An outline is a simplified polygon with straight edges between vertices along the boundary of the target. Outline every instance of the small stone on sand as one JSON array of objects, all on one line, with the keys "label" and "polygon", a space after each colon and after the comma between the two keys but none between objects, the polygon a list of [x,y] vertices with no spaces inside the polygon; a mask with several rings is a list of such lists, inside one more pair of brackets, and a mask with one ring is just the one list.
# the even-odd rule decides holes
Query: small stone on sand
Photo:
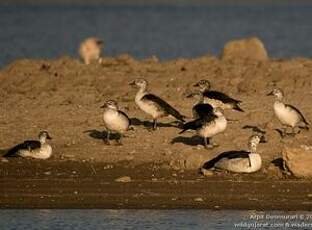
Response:
[{"label": "small stone on sand", "polygon": [[131,177],[127,176],[122,176],[124,177],[120,177],[116,179],[115,178],[115,182],[120,182],[124,183],[131,182]]}]

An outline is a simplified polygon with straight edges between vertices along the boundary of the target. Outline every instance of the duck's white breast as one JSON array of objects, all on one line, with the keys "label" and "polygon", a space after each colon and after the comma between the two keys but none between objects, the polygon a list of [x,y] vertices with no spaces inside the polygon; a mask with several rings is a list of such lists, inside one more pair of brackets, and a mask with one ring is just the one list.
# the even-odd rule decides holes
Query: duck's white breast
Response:
[{"label": "duck's white breast", "polygon": [[274,111],[277,117],[280,121],[283,124],[288,125],[292,127],[295,127],[300,120],[300,118],[298,115],[297,111],[296,111],[291,108],[284,105],[283,103],[279,102],[275,102],[274,105]]},{"label": "duck's white breast", "polygon": [[103,118],[104,124],[106,128],[112,131],[124,132],[124,131],[128,130],[129,125],[129,121],[124,115],[119,113],[116,111],[112,111],[108,110],[110,111],[105,111],[103,114]]},{"label": "duck's white breast", "polygon": [[32,150],[31,151],[25,150],[19,150],[18,154],[23,157],[27,157],[39,159],[48,159],[52,154],[52,147],[50,145],[46,144],[43,144],[42,143],[41,148]]},{"label": "duck's white breast", "polygon": [[223,117],[219,117],[215,119],[214,122],[210,122],[210,123],[204,126],[200,129],[199,128],[198,133],[200,136],[207,137],[211,137],[217,134],[222,132],[226,129],[227,125],[227,122],[225,118]]},{"label": "duck's white breast", "polygon": [[164,112],[160,110],[159,109],[153,102],[149,101],[145,100],[147,101],[142,100],[142,97],[144,96],[137,96],[135,99],[135,101],[139,108],[145,112],[146,113],[150,115],[154,118],[157,118],[165,114],[164,113]]},{"label": "duck's white breast", "polygon": [[34,157],[40,159],[46,159],[50,157],[51,157],[52,153],[52,147],[50,145],[46,144],[42,144],[42,145],[38,154],[35,154]]}]

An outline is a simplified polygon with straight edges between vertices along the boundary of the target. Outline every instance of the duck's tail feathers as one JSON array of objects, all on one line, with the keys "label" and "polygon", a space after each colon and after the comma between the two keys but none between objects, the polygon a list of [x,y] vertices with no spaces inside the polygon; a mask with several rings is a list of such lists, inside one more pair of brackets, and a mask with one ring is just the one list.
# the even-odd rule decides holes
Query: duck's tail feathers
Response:
[{"label": "duck's tail feathers", "polygon": [[189,129],[183,129],[183,130],[178,133],[181,134],[188,130]]},{"label": "duck's tail feathers", "polygon": [[304,126],[299,126],[300,129],[303,129],[308,131],[309,129],[310,131],[310,125],[307,123],[306,122]]},{"label": "duck's tail feathers", "polygon": [[0,157],[5,157],[5,156],[8,152],[8,150],[6,149],[0,149]]},{"label": "duck's tail feathers", "polygon": [[204,169],[209,169],[214,168],[215,165],[220,159],[217,157],[214,158],[204,163],[205,164],[201,167]]},{"label": "duck's tail feathers", "polygon": [[16,146],[12,148],[7,150],[2,150],[4,155],[1,156],[5,158],[10,157],[18,157],[17,153],[16,155],[18,148],[19,150],[19,146]]},{"label": "duck's tail feathers", "polygon": [[182,115],[176,111],[173,113],[169,113],[176,118],[178,120],[182,122],[185,122],[185,120],[187,117],[183,115]]},{"label": "duck's tail feathers", "polygon": [[244,112],[245,112],[242,108],[241,109],[238,103],[235,103],[233,109],[237,111]]}]

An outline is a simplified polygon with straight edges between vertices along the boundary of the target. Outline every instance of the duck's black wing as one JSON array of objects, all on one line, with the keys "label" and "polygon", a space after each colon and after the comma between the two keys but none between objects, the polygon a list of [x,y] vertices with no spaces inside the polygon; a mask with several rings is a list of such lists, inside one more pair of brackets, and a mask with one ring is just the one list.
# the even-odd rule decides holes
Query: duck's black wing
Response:
[{"label": "duck's black wing", "polygon": [[196,130],[201,127],[205,124],[213,121],[217,116],[213,114],[210,114],[205,116],[183,124],[182,129],[182,131],[178,133],[180,134],[183,133],[188,130]]},{"label": "duck's black wing", "polygon": [[238,111],[243,112],[245,111],[239,107],[239,103],[242,101],[234,99],[223,93],[218,91],[213,91],[207,90],[209,91],[205,91],[203,94],[204,97],[208,97],[208,98],[220,101],[225,104],[232,104],[234,109]]},{"label": "duck's black wing", "polygon": [[162,99],[152,94],[147,94],[142,97],[142,100],[147,100],[151,101],[157,105],[159,107],[177,119],[183,122],[184,122],[184,120],[185,116],[181,115],[177,110],[172,107],[172,106]]},{"label": "duck's black wing", "polygon": [[193,106],[193,111],[195,111],[199,118],[207,116],[209,116],[213,115],[213,107],[209,104],[200,103]]},{"label": "duck's black wing", "polygon": [[224,103],[240,103],[241,101],[234,99],[223,93],[218,91],[214,91],[208,90],[203,93],[203,96],[206,97],[217,100],[222,101]]},{"label": "duck's black wing", "polygon": [[203,167],[204,169],[208,169],[213,168],[216,163],[222,159],[227,158],[227,159],[242,158],[248,158],[250,153],[250,152],[243,150],[239,150],[241,151],[230,151],[224,152],[220,154],[211,160],[205,163],[204,163]]},{"label": "duck's black wing", "polygon": [[39,141],[33,140],[27,140],[22,143],[15,146],[9,150],[8,151],[3,157],[9,157],[16,156],[16,153],[20,150],[29,150],[29,151],[41,148],[41,143]]},{"label": "duck's black wing", "polygon": [[293,106],[289,104],[286,104],[286,106],[291,108],[297,112],[300,116],[305,125],[309,126],[310,125],[307,121],[303,115],[300,111],[300,110]]},{"label": "duck's black wing", "polygon": [[118,110],[119,114],[120,113],[128,119],[129,125],[131,125],[131,121],[127,114],[122,111]]}]

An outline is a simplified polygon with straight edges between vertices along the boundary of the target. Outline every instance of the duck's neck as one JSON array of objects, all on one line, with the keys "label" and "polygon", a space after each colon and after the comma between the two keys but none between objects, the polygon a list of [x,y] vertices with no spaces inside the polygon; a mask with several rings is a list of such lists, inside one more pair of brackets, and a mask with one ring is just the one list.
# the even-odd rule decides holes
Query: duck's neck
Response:
[{"label": "duck's neck", "polygon": [[193,105],[196,106],[194,105],[200,104],[204,104],[204,99],[205,98],[201,97],[197,99]]},{"label": "duck's neck", "polygon": [[249,166],[252,168],[260,168],[262,163],[261,156],[259,154],[255,153],[250,153],[249,156]]},{"label": "duck's neck", "polygon": [[40,137],[39,140],[41,144],[45,144],[46,140],[46,137],[42,136],[44,137]]},{"label": "duck's neck", "polygon": [[251,154],[257,154],[257,144],[253,143],[250,143],[249,148],[249,150]]},{"label": "duck's neck", "polygon": [[111,114],[116,113],[118,113],[118,110],[117,109],[107,108],[104,110],[104,113],[108,113],[107,112]]},{"label": "duck's neck", "polygon": [[136,95],[137,98],[141,98],[143,96],[147,93],[147,88],[146,87],[143,87],[139,88],[139,89]]},{"label": "duck's neck", "polygon": [[202,88],[201,87],[200,92],[205,93],[203,92],[208,92],[210,89],[210,87],[204,87],[206,88]]},{"label": "duck's neck", "polygon": [[198,104],[204,103],[204,98],[202,93],[201,93],[198,100]]},{"label": "duck's neck", "polygon": [[278,95],[275,100],[275,102],[279,103],[283,103],[283,96]]}]

